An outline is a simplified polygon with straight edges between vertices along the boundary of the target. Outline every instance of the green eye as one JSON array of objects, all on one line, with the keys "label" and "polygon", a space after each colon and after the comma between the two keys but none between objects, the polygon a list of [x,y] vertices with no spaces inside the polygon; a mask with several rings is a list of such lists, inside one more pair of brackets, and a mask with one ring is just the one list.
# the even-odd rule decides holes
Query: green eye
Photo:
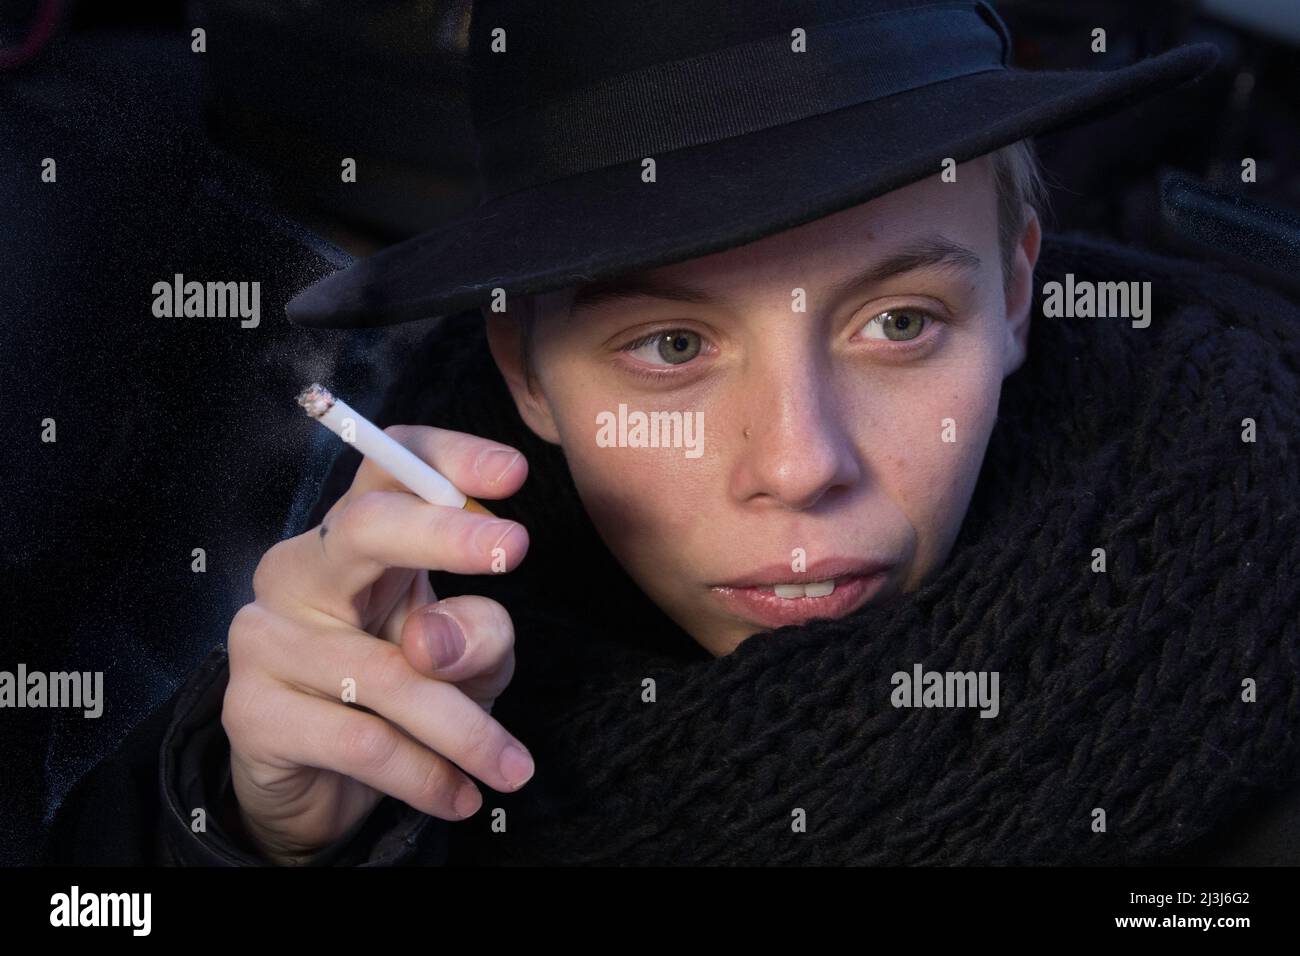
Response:
[{"label": "green eye", "polygon": [[692,359],[699,353],[701,346],[698,335],[692,332],[684,330],[676,330],[659,337],[659,355],[672,364],[678,364]]},{"label": "green eye", "polygon": [[888,310],[874,317],[868,325],[868,329],[879,328],[883,335],[877,336],[871,335],[867,337],[879,338],[883,337],[892,341],[905,341],[916,338],[923,330],[927,317],[919,310]]},{"label": "green eye", "polygon": [[659,364],[655,359],[661,359],[671,365],[685,364],[697,356],[704,345],[698,333],[688,329],[669,329],[668,332],[656,332],[634,342],[626,348],[640,359],[652,365]]}]

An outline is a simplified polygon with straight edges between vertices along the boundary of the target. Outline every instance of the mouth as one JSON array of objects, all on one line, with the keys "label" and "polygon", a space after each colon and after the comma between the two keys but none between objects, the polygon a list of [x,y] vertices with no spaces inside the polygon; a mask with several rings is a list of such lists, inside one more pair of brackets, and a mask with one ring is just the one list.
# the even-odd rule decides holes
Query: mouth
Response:
[{"label": "mouth", "polygon": [[878,562],[819,562],[796,580],[788,568],[763,570],[751,577],[711,587],[709,592],[728,610],[745,621],[767,627],[778,627],[786,624],[799,623],[819,617],[841,617],[859,608],[881,592],[889,577],[890,567]]},{"label": "mouth", "polygon": [[837,579],[829,579],[825,581],[787,584],[778,584],[759,586],[754,589],[766,593],[773,593],[777,598],[788,599],[825,597],[834,593],[837,583],[845,583],[852,579],[845,577]]}]

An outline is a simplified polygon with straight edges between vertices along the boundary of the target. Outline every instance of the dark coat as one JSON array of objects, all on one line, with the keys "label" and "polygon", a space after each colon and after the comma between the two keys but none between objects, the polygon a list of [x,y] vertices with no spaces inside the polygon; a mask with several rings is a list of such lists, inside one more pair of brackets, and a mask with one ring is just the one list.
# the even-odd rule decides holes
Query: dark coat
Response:
[{"label": "dark coat", "polygon": [[[1227,388],[1248,389],[1266,375],[1269,382],[1250,399],[1259,405],[1260,420],[1280,434],[1273,434],[1275,460],[1262,488],[1254,476],[1254,492],[1242,492],[1245,508],[1289,526],[1279,554],[1266,551],[1276,543],[1272,524],[1227,544],[1229,553],[1254,553],[1257,547],[1271,554],[1277,579],[1255,592],[1262,603],[1255,621],[1284,621],[1276,632],[1231,631],[1228,624],[1215,624],[1221,641],[1214,648],[1163,642],[1151,635],[1188,627],[1214,610],[1207,598],[1231,569],[1179,564],[1181,576],[1206,575],[1205,583],[1193,581],[1178,591],[1177,601],[1166,605],[1162,590],[1146,593],[1142,613],[1126,617],[1158,617],[1177,602],[1186,619],[1171,610],[1166,628],[1114,632],[1113,644],[1139,648],[1107,690],[1122,695],[1157,694],[1146,680],[1162,681],[1182,663],[1195,662],[1194,672],[1181,675],[1170,699],[1182,700],[1181,688],[1191,687],[1196,724],[1169,741],[1169,755],[1155,779],[1143,786],[1166,799],[1197,796],[1212,789],[1216,800],[1197,804],[1197,810],[1171,827],[1162,827],[1162,818],[1170,818],[1169,807],[1155,809],[1141,832],[1141,849],[1124,858],[1130,862],[1245,865],[1300,864],[1300,766],[1295,751],[1299,737],[1294,731],[1300,716],[1293,710],[1299,676],[1284,663],[1295,660],[1297,599],[1300,589],[1295,573],[1297,474],[1297,378],[1300,374],[1300,309],[1281,297],[1211,266],[1154,257],[1086,240],[1051,237],[1046,245],[1037,280],[1040,284],[1069,272],[1106,281],[1151,279],[1157,306],[1150,338],[1125,337],[1095,320],[1055,321],[1036,317],[1030,351],[1034,366],[1009,378],[1003,403],[1010,409],[1037,375],[1066,393],[1051,400],[1064,406],[1067,398],[1103,403],[1113,391],[1114,408],[1123,410],[1125,401],[1134,402],[1133,418],[1145,422],[1156,409],[1140,405],[1174,395],[1193,416],[1228,398]],[[229,674],[224,646],[218,644],[175,695],[133,730],[115,754],[101,762],[70,792],[59,811],[43,852],[45,862],[85,863],[258,865],[261,861],[239,832],[229,786],[229,752],[220,719],[222,698]],[[577,780],[597,772],[630,746],[641,746],[641,736],[620,740],[615,732],[580,737],[594,754],[590,767],[581,758],[533,746],[533,732],[542,733],[541,709],[530,706],[530,688],[549,686],[546,706],[552,709],[557,698],[539,661],[550,654],[532,654],[524,635],[535,631],[519,623],[529,619],[529,601],[540,600],[554,580],[545,578],[547,564],[557,564],[565,546],[598,551],[596,539],[573,530],[575,518],[556,503],[566,499],[563,461],[555,450],[520,432],[499,382],[492,377],[478,317],[472,313],[450,318],[432,333],[394,389],[377,423],[420,422],[473,431],[522,447],[532,463],[531,498],[521,491],[517,508],[493,508],[501,514],[526,521],[536,544],[529,557],[536,568],[532,591],[508,580],[432,575],[435,590],[441,597],[456,593],[486,593],[499,599],[515,615],[520,668],[493,713],[538,756],[538,775],[514,798],[534,788],[544,795],[558,793],[542,768],[550,761],[562,762]],[[312,858],[312,865],[443,864],[483,860],[472,820],[454,824],[421,814],[388,797],[352,837]],[[1235,671],[1226,673],[1226,694],[1212,681],[1200,684],[1206,670],[1238,649],[1250,645],[1251,673],[1282,698],[1256,712],[1263,722],[1257,725],[1244,721],[1219,725],[1210,718],[1235,688]],[[800,648],[843,647],[843,632],[827,627],[783,629],[771,636],[750,638],[735,654],[735,667],[755,669],[774,662],[797,681]],[[638,600],[611,578],[615,598],[588,611],[596,618],[634,605],[649,623],[643,630],[650,641],[662,638],[667,647],[654,647],[654,657],[635,657],[635,667],[692,662],[692,650],[649,609],[628,603]],[[990,443],[990,472],[1007,466],[995,475],[997,490],[1016,488],[1018,482],[1048,481],[1040,473],[1054,470],[1046,466],[1038,469],[1010,465],[1011,438],[1024,423],[1010,410],[999,422],[1000,436]],[[1174,500],[1144,516],[1173,554],[1181,556],[1176,518],[1197,510],[1230,509],[1244,504],[1241,500]],[[1033,852],[986,848],[951,855],[951,862],[1028,859],[1034,862],[1080,862],[1077,849],[1049,843]],[[340,455],[304,528],[313,526],[346,486],[357,464],[355,452],[348,448]],[[1149,380],[1159,352],[1119,352],[1112,341],[1139,342],[1142,349],[1169,349],[1182,342],[1187,354],[1159,358],[1170,370],[1185,366],[1193,373],[1154,387]],[[996,522],[981,524],[996,498],[982,480],[973,508],[976,515],[964,528],[959,544],[977,549],[980,536],[1003,527]],[[924,625],[944,634],[966,624],[951,616],[938,593],[922,596],[930,613],[911,622],[913,630]],[[689,785],[691,779],[663,753],[642,751],[632,756],[649,761],[675,786]],[[434,376],[475,412],[430,402],[424,383]],[[1043,634],[1044,643],[1067,636],[1066,650],[1056,651],[1063,661],[1070,648],[1088,637],[1080,618],[1069,618],[1070,634]],[[579,802],[572,804],[586,829],[596,826],[614,808]],[[1178,477],[1199,494],[1213,497],[1220,488],[1212,483],[1218,466],[1206,465],[1194,482]],[[550,850],[531,848],[533,860],[567,860],[572,840],[551,840]],[[655,859],[654,842],[643,843],[614,858],[637,862]],[[1159,736],[1134,736],[1128,750],[1148,757]],[[191,832],[191,812],[199,806],[208,809],[206,833]],[[1039,754],[1043,768],[1074,766],[1070,755]],[[914,846],[898,851],[903,862],[945,860],[949,857],[926,857]],[[1203,750],[1212,762],[1206,766],[1224,768],[1209,776],[1196,777],[1194,769]],[[869,633],[885,635],[885,619],[869,609],[861,618],[881,625]],[[736,859],[762,862],[761,843],[757,843]],[[1216,522],[1213,540],[1221,544],[1233,522]],[[1086,437],[1100,448],[1114,439],[1100,430]],[[676,850],[664,853],[661,862],[694,862]],[[683,722],[684,737],[705,746],[710,727],[702,726],[698,739],[684,736],[692,730]],[[617,712],[592,707],[603,728]],[[1099,404],[1096,418],[1122,428]],[[1137,764],[1106,767],[1121,777]],[[561,646],[559,634],[547,634],[547,649]],[[580,645],[583,654],[599,659],[593,643]],[[477,380],[494,395],[470,394]],[[1193,532],[1186,539],[1203,548],[1207,539]],[[857,854],[848,861],[880,862],[878,858]],[[1113,367],[1088,366],[1101,357],[1108,359]],[[1132,803],[1141,809],[1147,805],[1140,792]],[[1111,734],[1132,733],[1131,728],[1111,727]],[[1050,481],[1067,481],[1058,467]],[[1049,593],[1030,597],[1040,602],[1051,602]],[[1162,468],[1160,455],[1143,459]],[[1099,383],[1093,391],[1078,386],[1094,380]],[[1032,574],[1020,583],[1029,588],[1037,578]],[[836,859],[828,856],[811,856],[813,863]],[[1288,398],[1276,395],[1278,388],[1288,387]],[[716,737],[726,740],[725,728],[717,727]],[[1077,746],[1073,738],[1063,737],[1062,745]],[[954,555],[978,555],[978,551],[954,551]],[[1277,735],[1257,747],[1266,732]],[[815,796],[818,779],[806,783]],[[1087,786],[1065,780],[1059,787]],[[543,632],[544,620],[536,618],[537,633]],[[683,679],[682,694],[694,689]],[[774,737],[773,749],[788,744]],[[740,680],[738,693],[752,683]],[[1105,477],[1098,474],[1096,487],[1101,488]],[[920,728],[933,737],[933,725]],[[808,727],[802,740],[819,729]],[[1081,496],[1068,494],[1062,500],[1073,501]],[[1121,762],[1125,759],[1125,747],[1118,748]],[[559,486],[547,485],[558,474]],[[647,782],[646,793],[659,793]],[[1079,801],[1090,796],[1081,788]],[[1039,492],[1053,491],[1049,482]],[[1235,405],[1225,414],[1238,415]],[[1164,589],[1173,586],[1162,577]]]}]

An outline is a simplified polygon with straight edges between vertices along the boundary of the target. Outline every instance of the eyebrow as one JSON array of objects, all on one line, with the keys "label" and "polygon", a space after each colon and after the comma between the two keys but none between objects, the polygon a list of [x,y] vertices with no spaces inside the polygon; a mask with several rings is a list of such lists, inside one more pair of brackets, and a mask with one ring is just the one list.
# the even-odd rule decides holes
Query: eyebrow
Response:
[{"label": "eyebrow", "polygon": [[[983,263],[974,251],[939,234],[931,234],[909,242],[880,261],[832,285],[827,292],[832,298],[881,283],[891,278],[922,268],[950,268],[965,272],[979,271]],[[609,302],[641,298],[655,298],[701,305],[722,305],[717,297],[696,288],[666,281],[642,270],[576,286],[570,299],[569,314]]]}]

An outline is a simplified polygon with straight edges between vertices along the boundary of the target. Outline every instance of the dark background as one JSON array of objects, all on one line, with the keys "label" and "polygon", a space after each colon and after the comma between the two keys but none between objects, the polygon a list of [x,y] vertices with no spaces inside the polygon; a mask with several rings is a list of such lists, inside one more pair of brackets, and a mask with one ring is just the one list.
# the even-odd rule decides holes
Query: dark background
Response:
[{"label": "dark background", "polygon": [[[0,710],[0,863],[23,863],[68,787],[180,683],[251,595],[251,572],[262,552],[302,520],[338,442],[304,417],[291,398],[317,378],[370,413],[397,356],[436,319],[385,330],[311,331],[287,325],[282,306],[302,287],[358,256],[425,229],[477,202],[473,143],[462,87],[470,0],[300,0],[275,4],[243,0],[117,4],[0,0],[0,425],[7,440],[0,478],[0,670],[104,671],[105,709],[97,721],[57,708]],[[1024,68],[1115,68],[1188,41],[1214,41],[1223,57],[1212,77],[1135,109],[1037,141],[1052,186],[1050,228],[1084,230],[1167,253],[1220,260],[1300,299],[1300,3],[1234,0],[1231,23],[1191,1],[1005,0],[998,5],[1017,39],[1016,62]],[[188,279],[261,282],[261,325],[244,330],[235,319],[156,319],[151,285],[178,272]],[[1096,25],[1108,29],[1109,51],[1092,55],[1087,38]],[[358,182],[339,181],[343,156],[357,159]],[[190,52],[192,26],[206,28],[207,53]],[[1256,158],[1258,182],[1240,183],[1240,161]],[[44,157],[57,160],[57,184],[39,181]],[[57,420],[57,443],[39,441],[46,416]],[[1297,10],[1268,26],[1253,10]],[[195,547],[206,549],[207,573],[190,570]]]}]

